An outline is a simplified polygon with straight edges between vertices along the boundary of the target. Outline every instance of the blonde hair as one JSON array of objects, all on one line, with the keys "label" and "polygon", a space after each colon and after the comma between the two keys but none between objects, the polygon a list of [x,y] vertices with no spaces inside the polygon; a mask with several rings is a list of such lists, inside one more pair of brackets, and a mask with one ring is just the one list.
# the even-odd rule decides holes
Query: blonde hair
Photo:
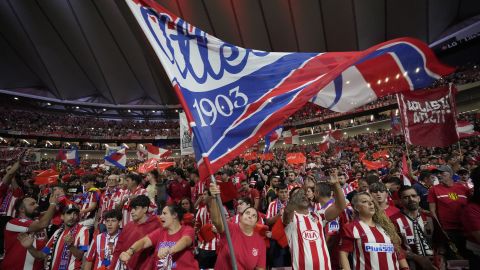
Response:
[{"label": "blonde hair", "polygon": [[[359,201],[359,197],[363,195],[367,196],[371,198],[375,208],[375,212],[372,218],[373,222],[381,227],[390,238],[390,239],[394,245],[397,252],[400,251],[401,239],[397,232],[397,231],[394,225],[391,221],[386,215],[384,211],[379,207],[377,202],[373,199],[370,193],[366,192],[360,192],[356,193],[352,200],[352,204],[355,206]],[[358,212],[355,208],[355,213],[358,217]]]}]

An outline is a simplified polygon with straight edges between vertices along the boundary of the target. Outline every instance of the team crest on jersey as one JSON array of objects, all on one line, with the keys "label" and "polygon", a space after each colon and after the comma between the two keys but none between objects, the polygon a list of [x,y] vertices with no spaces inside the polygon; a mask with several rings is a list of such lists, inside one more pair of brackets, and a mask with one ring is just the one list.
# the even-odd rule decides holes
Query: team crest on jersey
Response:
[{"label": "team crest on jersey", "polygon": [[252,250],[252,254],[254,257],[258,256],[258,249],[254,248]]},{"label": "team crest on jersey", "polygon": [[339,223],[335,220],[334,220],[330,222],[329,225],[329,231],[334,232],[339,231],[340,227]]},{"label": "team crest on jersey", "polygon": [[448,195],[450,199],[454,201],[458,200],[458,194],[453,192],[450,192]]},{"label": "team crest on jersey", "polygon": [[314,230],[304,230],[302,233],[302,238],[307,241],[314,241],[319,239],[319,232]]}]

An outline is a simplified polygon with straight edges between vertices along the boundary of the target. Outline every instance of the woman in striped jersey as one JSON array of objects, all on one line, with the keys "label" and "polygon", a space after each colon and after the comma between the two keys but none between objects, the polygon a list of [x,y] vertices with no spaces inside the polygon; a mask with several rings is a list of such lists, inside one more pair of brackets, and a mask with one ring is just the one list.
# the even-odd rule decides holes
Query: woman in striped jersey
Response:
[{"label": "woman in striped jersey", "polygon": [[[359,192],[353,198],[352,203],[358,219],[344,226],[342,230],[340,248],[340,264],[343,270],[348,270],[352,269],[363,270],[409,270],[408,264],[401,250],[401,240],[397,233],[393,224],[375,202],[370,194],[366,192]],[[353,266],[351,269],[348,259],[348,254],[353,252]]]}]

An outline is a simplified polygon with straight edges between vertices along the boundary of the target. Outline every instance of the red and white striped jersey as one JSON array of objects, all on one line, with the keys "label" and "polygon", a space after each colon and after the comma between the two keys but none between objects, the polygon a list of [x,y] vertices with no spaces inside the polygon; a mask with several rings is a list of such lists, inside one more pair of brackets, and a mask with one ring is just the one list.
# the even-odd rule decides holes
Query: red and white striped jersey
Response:
[{"label": "red and white striped jersey", "polygon": [[86,213],[82,214],[81,219],[82,220],[84,220],[94,218],[98,209],[99,204],[100,200],[100,193],[97,189],[93,189],[83,194],[83,197],[81,203],[81,210],[84,210],[88,208],[93,204],[91,203],[97,203],[96,207],[93,211]]},{"label": "red and white striped jersey", "polygon": [[[403,244],[403,248],[406,250],[410,249],[414,253],[423,256],[432,256],[433,254],[432,246],[427,242],[427,237],[432,235],[433,231],[433,226],[432,219],[431,215],[422,211],[417,217],[418,218],[413,219],[407,216],[403,212],[399,212],[391,217],[391,219],[400,235],[402,239]],[[421,232],[416,232],[414,222],[417,224]]]},{"label": "red and white striped jersey", "polygon": [[301,214],[295,212],[292,221],[285,227],[285,231],[292,256],[292,268],[298,270],[331,269],[330,258],[324,234],[321,217],[315,213]]},{"label": "red and white striped jersey", "polygon": [[397,253],[390,238],[380,226],[371,227],[362,221],[356,220],[347,224],[342,228],[340,250],[346,252],[353,253],[353,269],[360,270],[374,270],[381,269],[398,270],[399,268]]},{"label": "red and white striped jersey", "polygon": [[[122,213],[123,215],[122,226],[125,226],[128,222],[132,221],[131,212],[130,208],[129,207],[130,201],[130,197],[133,196],[144,195],[148,196],[147,191],[147,190],[138,186],[132,193],[130,190],[126,190],[123,194],[123,195],[120,201],[124,198],[129,198],[126,202],[123,207]],[[152,201],[151,200],[150,206],[148,210],[149,214],[156,210],[156,204]]]},{"label": "red and white striped jersey", "polygon": [[114,209],[115,208],[115,204],[118,203],[121,198],[122,195],[124,190],[119,189],[115,188],[107,188],[107,190],[101,195],[99,209],[100,209],[99,222],[103,224],[103,216],[106,211],[109,211]]},{"label": "red and white striped jersey", "polygon": [[[42,250],[45,254],[49,254],[53,252],[53,261],[50,269],[59,269],[60,264],[62,259],[63,249],[66,248],[64,240],[65,236],[69,234],[74,231],[76,231],[74,238],[74,246],[83,251],[87,251],[89,246],[89,233],[88,228],[79,224],[77,224],[71,228],[61,231],[60,229],[56,231],[52,237],[49,240],[46,245]],[[80,270],[82,265],[82,258],[78,259],[69,252],[68,253],[68,265],[67,270]],[[54,243],[54,239],[58,239],[58,243]],[[52,249],[55,244],[55,249],[53,250]],[[58,236],[59,232],[61,234]]]},{"label": "red and white striped jersey", "polygon": [[195,203],[200,196],[204,193],[206,189],[205,186],[205,182],[203,181],[197,181],[199,182],[195,183],[192,194],[192,202]]},{"label": "red and white striped jersey", "polygon": [[287,202],[283,202],[283,204],[278,198],[276,199],[270,203],[267,209],[266,218],[269,219],[275,216],[280,213],[282,209],[286,206]]},{"label": "red and white striped jersey", "polygon": [[[195,227],[197,228],[197,232],[202,226],[209,224],[213,224],[212,223],[208,210],[207,206],[202,206],[197,212],[195,219]],[[198,241],[198,246],[200,249],[207,250],[216,250],[217,246],[218,236],[216,233],[216,237],[212,239],[212,240],[208,242]]]},{"label": "red and white striped jersey", "polygon": [[113,256],[113,252],[115,248],[120,232],[118,232],[114,236],[110,236],[107,232],[103,232],[105,233],[98,234],[93,240],[91,244],[86,257],[86,261],[93,263],[93,269],[95,270],[100,269],[102,265],[108,266],[111,262]]},{"label": "red and white striped jersey", "polygon": [[16,216],[16,212],[14,208],[15,202],[20,198],[24,196],[23,190],[19,187],[18,187],[14,189],[10,186],[6,185],[5,183],[1,182],[0,185],[0,216],[7,216],[14,217]]},{"label": "red and white striped jersey", "polygon": [[[20,243],[17,238],[18,234],[28,232],[29,226],[35,221],[25,218],[16,218],[9,221],[6,226],[4,235],[5,251],[5,255],[1,267],[2,269],[17,270],[38,270],[43,269],[43,261],[35,259]],[[47,241],[46,230],[44,229],[34,234],[34,241],[33,246],[37,249],[42,249],[45,245]]]},{"label": "red and white striped jersey", "polygon": [[347,182],[343,188],[342,186],[342,189],[344,196],[348,196],[346,195],[348,194],[355,190],[355,187],[354,189],[353,185],[348,184]]}]

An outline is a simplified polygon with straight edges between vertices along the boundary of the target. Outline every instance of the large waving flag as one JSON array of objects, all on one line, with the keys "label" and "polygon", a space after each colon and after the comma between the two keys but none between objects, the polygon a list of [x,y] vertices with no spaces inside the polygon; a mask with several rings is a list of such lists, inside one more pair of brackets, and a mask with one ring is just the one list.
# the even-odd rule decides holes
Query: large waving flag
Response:
[{"label": "large waving flag", "polygon": [[125,148],[122,148],[104,157],[105,161],[109,162],[108,163],[113,165],[121,169],[126,169],[126,157]]},{"label": "large waving flag", "polygon": [[348,111],[383,96],[400,91],[408,91],[428,86],[442,75],[448,74],[454,70],[439,63],[426,44],[411,38],[398,39],[380,44],[361,52],[301,53],[290,53],[268,52],[242,48],[225,42],[208,34],[171,13],[152,0],[125,0],[161,62],[185,111],[190,126],[194,134],[195,153],[199,171],[202,179],[216,171],[280,124],[308,101],[336,111]]},{"label": "large waving flag", "polygon": [[457,131],[461,139],[473,136],[479,136],[480,134],[480,132],[474,130],[474,125],[471,123],[467,121],[461,120],[457,120]]},{"label": "large waving flag", "polygon": [[62,162],[73,165],[77,166],[80,162],[78,151],[77,147],[73,149],[69,150],[62,149],[60,150],[57,156],[57,160],[59,160]]},{"label": "large waving flag", "polygon": [[295,128],[292,128],[282,133],[282,137],[284,138],[284,142],[287,144],[291,144],[295,145],[299,144],[299,136]]},{"label": "large waving flag", "polygon": [[165,158],[170,156],[172,153],[172,151],[167,149],[165,149],[155,146],[151,144],[146,145],[146,147],[148,154],[148,159],[153,159],[151,158],[158,159]]},{"label": "large waving flag", "polygon": [[265,144],[264,153],[266,153],[270,151],[278,140],[280,139],[282,133],[283,127],[281,126],[276,128],[270,132],[265,136]]}]

